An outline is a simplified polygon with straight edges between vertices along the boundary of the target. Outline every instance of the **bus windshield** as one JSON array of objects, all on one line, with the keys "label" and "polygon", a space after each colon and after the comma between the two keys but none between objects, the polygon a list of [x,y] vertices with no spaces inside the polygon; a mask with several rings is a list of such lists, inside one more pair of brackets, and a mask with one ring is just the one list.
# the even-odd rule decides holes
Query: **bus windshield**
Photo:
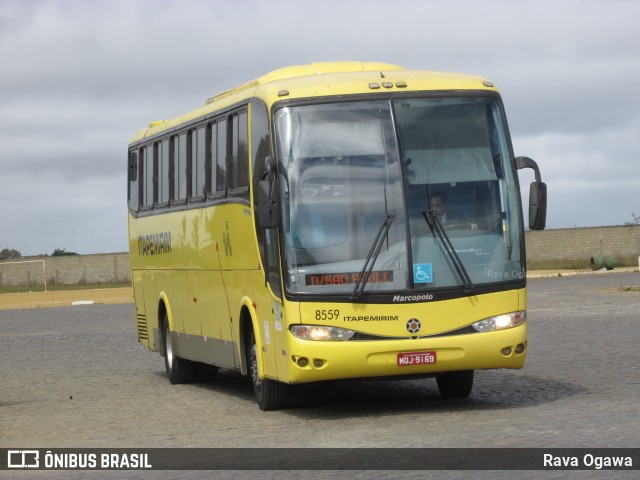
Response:
[{"label": "bus windshield", "polygon": [[282,107],[275,112],[276,151],[283,210],[283,247],[286,270],[285,287],[291,293],[350,294],[355,288],[370,293],[461,289],[468,291],[469,287],[522,279],[523,272],[517,187],[501,105],[495,97],[404,98],[388,100],[344,102]]}]

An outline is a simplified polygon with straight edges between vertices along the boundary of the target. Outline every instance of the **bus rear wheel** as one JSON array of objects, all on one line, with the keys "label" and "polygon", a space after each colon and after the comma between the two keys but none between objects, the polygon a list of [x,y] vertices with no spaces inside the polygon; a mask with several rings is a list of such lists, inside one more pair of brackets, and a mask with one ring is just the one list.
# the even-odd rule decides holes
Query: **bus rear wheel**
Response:
[{"label": "bus rear wheel", "polygon": [[258,354],[254,332],[252,330],[251,335],[249,349],[249,359],[248,363],[249,371],[252,381],[256,401],[260,409],[264,411],[274,410],[278,410],[286,407],[287,401],[287,385],[283,383],[269,379],[260,379],[258,368]]},{"label": "bus rear wheel", "polygon": [[167,316],[165,312],[164,317],[163,337],[164,353],[165,367],[170,383],[173,384],[187,383],[192,380],[194,372],[194,366],[193,362],[181,358],[176,355],[169,328]]},{"label": "bus rear wheel", "polygon": [[473,386],[474,372],[474,370],[450,372],[439,375],[436,379],[441,396],[445,398],[465,398],[469,397]]}]

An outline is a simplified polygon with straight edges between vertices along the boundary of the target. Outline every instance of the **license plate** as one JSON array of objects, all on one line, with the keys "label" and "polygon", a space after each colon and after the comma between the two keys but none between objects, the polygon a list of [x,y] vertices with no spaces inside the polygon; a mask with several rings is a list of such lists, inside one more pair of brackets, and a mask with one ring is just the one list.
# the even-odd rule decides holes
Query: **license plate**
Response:
[{"label": "license plate", "polygon": [[426,352],[413,352],[397,353],[397,366],[410,366],[432,364],[436,363],[436,351],[428,351]]}]

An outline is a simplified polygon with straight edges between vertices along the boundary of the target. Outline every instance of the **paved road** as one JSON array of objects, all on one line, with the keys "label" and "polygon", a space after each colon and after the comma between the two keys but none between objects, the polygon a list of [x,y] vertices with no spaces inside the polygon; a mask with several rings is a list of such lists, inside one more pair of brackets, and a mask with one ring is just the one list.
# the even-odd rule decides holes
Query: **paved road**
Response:
[{"label": "paved road", "polygon": [[[640,285],[639,273],[533,279],[529,283],[529,343],[527,364],[523,370],[478,372],[471,399],[454,401],[440,399],[433,379],[392,382],[362,381],[309,386],[295,389],[292,409],[276,412],[261,412],[254,402],[250,382],[234,372],[223,372],[215,382],[171,386],[165,376],[162,358],[136,343],[133,305],[86,305],[74,307],[0,311],[0,447],[216,447],[398,447],[638,447],[640,382],[638,362],[640,291],[624,291],[619,287]],[[333,478],[332,472],[314,478]],[[385,473],[375,478],[396,478]],[[372,478],[370,473],[357,478]]]},{"label": "paved road", "polygon": [[131,287],[123,287],[119,288],[107,288],[76,290],[61,290],[41,292],[34,292],[12,293],[0,294],[0,310],[25,309],[29,309],[59,307],[67,307],[80,304],[121,304],[133,302],[133,293]]}]

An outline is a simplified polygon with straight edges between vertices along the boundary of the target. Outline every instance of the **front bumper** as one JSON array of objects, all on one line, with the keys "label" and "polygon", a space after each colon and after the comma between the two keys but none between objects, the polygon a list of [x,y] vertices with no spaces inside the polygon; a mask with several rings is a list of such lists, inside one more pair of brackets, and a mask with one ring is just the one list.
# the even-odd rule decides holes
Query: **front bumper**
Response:
[{"label": "front bumper", "polygon": [[[526,357],[527,327],[526,322],[520,326],[498,331],[426,338],[359,341],[314,341],[298,339],[289,333],[288,364],[287,380],[280,379],[289,383],[304,383],[327,380],[396,376],[423,374],[428,375],[451,371],[506,368],[511,369],[523,368]],[[403,352],[435,352],[436,362],[431,364],[398,366],[398,354]]]}]

